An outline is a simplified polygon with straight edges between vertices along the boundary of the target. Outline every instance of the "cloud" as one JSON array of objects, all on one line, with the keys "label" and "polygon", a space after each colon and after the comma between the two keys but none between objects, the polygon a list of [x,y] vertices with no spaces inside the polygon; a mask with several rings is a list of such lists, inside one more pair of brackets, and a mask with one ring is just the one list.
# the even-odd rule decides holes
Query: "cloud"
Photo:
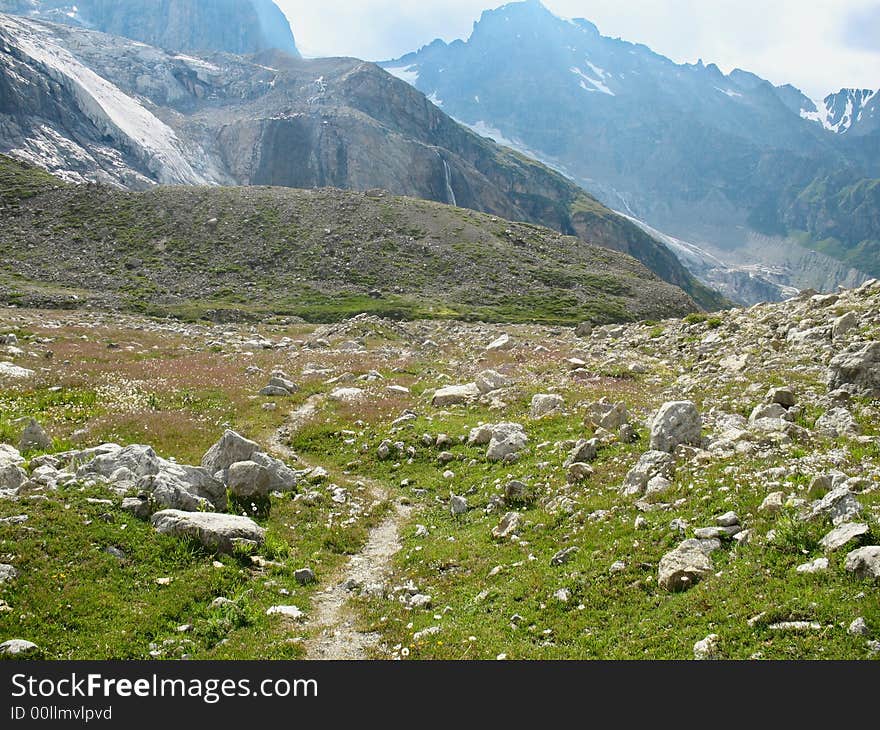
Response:
[{"label": "cloud", "polygon": [[[549,9],[564,17],[585,17],[597,24],[604,34],[647,45],[678,62],[714,62],[727,71],[737,67],[748,69],[778,84],[793,83],[817,98],[845,86],[880,88],[880,6],[873,0],[733,0],[544,0]],[[307,55],[349,55],[372,60],[385,60],[410,52],[438,37],[448,41],[469,36],[473,23],[484,9],[495,7],[491,0],[355,0],[276,0],[291,20],[298,41]]]}]

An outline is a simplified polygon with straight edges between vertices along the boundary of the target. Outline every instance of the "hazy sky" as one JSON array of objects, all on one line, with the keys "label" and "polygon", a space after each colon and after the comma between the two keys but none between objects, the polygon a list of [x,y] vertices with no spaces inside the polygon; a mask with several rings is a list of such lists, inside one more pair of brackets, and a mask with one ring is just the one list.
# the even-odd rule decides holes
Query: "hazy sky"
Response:
[{"label": "hazy sky", "polygon": [[[561,17],[585,17],[597,24],[603,34],[641,43],[679,62],[716,62],[726,73],[737,66],[754,72],[776,83],[792,83],[816,98],[845,86],[880,89],[880,0],[545,0],[545,5]],[[482,10],[504,4],[497,0],[283,0],[276,0],[290,19],[297,41],[306,56],[343,55],[382,61],[410,52],[438,37],[447,41],[467,37]]]}]

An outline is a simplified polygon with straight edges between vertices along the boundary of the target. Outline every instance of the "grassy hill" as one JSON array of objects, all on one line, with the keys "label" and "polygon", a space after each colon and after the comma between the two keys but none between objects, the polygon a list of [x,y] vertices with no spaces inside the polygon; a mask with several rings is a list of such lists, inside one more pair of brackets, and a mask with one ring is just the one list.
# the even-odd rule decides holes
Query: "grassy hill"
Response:
[{"label": "grassy hill", "polygon": [[48,307],[91,306],[183,318],[243,319],[295,315],[310,321],[334,321],[363,311],[401,319],[450,318],[569,324],[589,319],[598,322],[664,318],[693,312],[697,306],[683,291],[659,279],[635,259],[538,226],[510,222],[476,212],[374,191],[365,194],[329,189],[160,187],[143,192],[128,192],[98,185],[70,186],[10,158],[0,157],[0,210],[4,222],[0,260],[0,302]]}]

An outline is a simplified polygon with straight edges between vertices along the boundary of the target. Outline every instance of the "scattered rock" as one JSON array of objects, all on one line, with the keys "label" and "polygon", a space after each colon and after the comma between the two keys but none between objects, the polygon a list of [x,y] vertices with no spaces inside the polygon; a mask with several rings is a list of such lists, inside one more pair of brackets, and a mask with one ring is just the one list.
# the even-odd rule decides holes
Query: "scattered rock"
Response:
[{"label": "scattered rock", "polygon": [[266,611],[266,615],[269,616],[277,615],[292,620],[298,620],[304,617],[304,613],[296,605],[279,605],[270,607]]},{"label": "scattered rock", "polygon": [[815,574],[827,571],[829,568],[829,560],[826,558],[819,558],[811,562],[800,565],[796,568],[796,572],[800,574]]},{"label": "scattered rock", "polygon": [[303,586],[315,583],[318,581],[314,572],[311,568],[307,567],[305,568],[299,569],[294,572],[294,578],[298,584]]},{"label": "scattered rock", "polygon": [[486,347],[487,352],[498,351],[503,351],[512,349],[514,343],[508,334],[503,334]]},{"label": "scattered rock", "polygon": [[9,362],[0,362],[0,377],[4,377],[14,379],[27,379],[34,376],[35,372],[32,370],[17,366]]},{"label": "scattered rock", "polygon": [[512,383],[511,379],[504,375],[493,370],[486,370],[478,374],[474,382],[481,394],[487,394],[501,389],[507,387]]},{"label": "scattered rock", "polygon": [[872,342],[867,344],[863,343],[854,344],[831,360],[827,374],[827,380],[829,391],[833,391],[851,385],[856,391],[873,398],[880,398],[880,342]]},{"label": "scattered rock", "polygon": [[6,564],[0,564],[0,585],[13,582],[18,576],[18,571],[12,565]]},{"label": "scattered rock", "polygon": [[866,637],[870,634],[870,630],[864,618],[862,617],[857,617],[850,625],[847,631],[849,635]]},{"label": "scattered rock", "polygon": [[218,442],[211,447],[202,458],[201,465],[212,475],[228,469],[232,464],[251,460],[252,456],[261,450],[257,443],[245,438],[233,431],[227,430]]},{"label": "scattered rock", "polygon": [[450,509],[453,516],[457,516],[465,514],[469,508],[468,503],[466,498],[458,495],[452,495],[450,499]]},{"label": "scattered rock", "polygon": [[559,551],[551,558],[550,565],[556,567],[566,564],[572,560],[574,556],[578,551],[578,547],[569,547]]},{"label": "scattered rock", "polygon": [[785,503],[785,496],[784,492],[778,491],[770,494],[765,498],[759,508],[759,511],[770,514],[777,514],[782,511]]},{"label": "scattered rock", "polygon": [[818,622],[802,621],[786,621],[774,623],[769,625],[769,630],[802,633],[813,631],[819,631],[823,628]]},{"label": "scattered rock", "polygon": [[784,387],[772,388],[767,395],[767,402],[773,404],[777,404],[786,409],[792,408],[796,403],[796,397],[791,389]]}]

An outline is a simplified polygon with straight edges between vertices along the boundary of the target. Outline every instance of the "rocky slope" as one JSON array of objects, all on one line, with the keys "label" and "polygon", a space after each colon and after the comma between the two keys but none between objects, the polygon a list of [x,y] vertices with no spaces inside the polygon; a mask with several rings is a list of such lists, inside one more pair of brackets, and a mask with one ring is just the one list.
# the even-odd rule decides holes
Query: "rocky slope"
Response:
[{"label": "rocky slope", "polygon": [[175,55],[108,35],[0,15],[0,40],[6,52],[0,57],[0,150],[33,162],[72,181],[103,181],[135,189],[157,183],[175,184],[275,185],[305,188],[328,186],[359,190],[383,188],[393,193],[453,204],[506,218],[536,223],[635,256],[664,279],[687,290],[704,308],[723,306],[721,297],[696,281],[665,246],[627,220],[611,212],[562,175],[476,135],[447,117],[420,93],[371,64],[349,59],[299,60],[278,52],[250,58],[220,54],[202,58]]},{"label": "rocky slope", "polygon": [[330,325],[192,325],[96,312],[0,311],[0,540],[0,653],[54,658],[290,658],[319,656],[337,634],[347,638],[350,658],[447,659],[876,659],[880,654],[880,412],[880,284],[874,280],[855,290],[664,322],[579,328],[440,322],[396,322],[365,316]]},{"label": "rocky slope", "polygon": [[[754,273],[771,265],[747,245],[753,233],[774,238],[774,249],[802,246],[819,250],[872,275],[880,274],[880,259],[863,252],[876,249],[880,234],[877,197],[869,194],[880,171],[875,111],[880,94],[846,90],[817,104],[791,86],[778,87],[742,69],[726,75],[713,64],[679,65],[641,45],[606,37],[590,21],[557,18],[537,0],[527,0],[485,12],[467,41],[436,42],[383,66],[441,102],[445,112],[501,142],[525,150],[565,172],[608,205],[709,252],[728,269],[750,264]],[[785,272],[787,286],[809,286],[797,265]]]},{"label": "rocky slope", "polygon": [[124,0],[78,0],[74,3],[63,0],[0,0],[0,13],[12,13],[43,20],[96,30],[146,43],[153,46],[179,52],[222,51],[238,54],[250,54],[271,49],[278,49],[295,56],[299,55],[290,26],[285,16],[272,0]]},{"label": "rocky slope", "polygon": [[678,288],[660,280],[634,258],[547,229],[431,202],[391,196],[379,190],[364,194],[331,189],[168,187],[133,193],[96,185],[65,185],[45,173],[0,156],[0,206],[4,223],[0,270],[0,288],[4,301],[54,306],[84,305],[176,314],[184,317],[255,318],[284,313],[321,321],[369,311],[400,317],[456,317],[508,321],[577,322],[586,318],[601,322],[642,318],[653,319],[695,311],[695,303]]}]

